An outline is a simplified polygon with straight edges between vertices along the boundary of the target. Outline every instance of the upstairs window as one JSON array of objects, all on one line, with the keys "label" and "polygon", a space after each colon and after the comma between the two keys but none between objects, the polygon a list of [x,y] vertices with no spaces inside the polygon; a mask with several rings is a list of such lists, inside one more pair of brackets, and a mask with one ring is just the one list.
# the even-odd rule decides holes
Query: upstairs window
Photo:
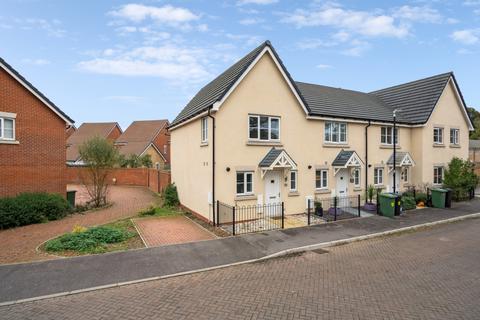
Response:
[{"label": "upstairs window", "polygon": [[15,138],[15,119],[12,118],[0,117],[0,139],[7,140],[14,140]]},{"label": "upstairs window", "polygon": [[208,141],[208,119],[207,117],[203,117],[201,120],[201,142],[204,143]]},{"label": "upstairs window", "polygon": [[347,141],[347,124],[345,123],[333,122],[326,122],[325,125],[324,137],[324,141],[328,143],[346,143]]},{"label": "upstairs window", "polygon": [[434,144],[443,144],[443,128],[435,127],[433,130],[433,140]]},{"label": "upstairs window", "polygon": [[277,117],[265,116],[249,115],[249,139],[251,140],[274,141],[278,141],[280,138],[280,118]]},{"label": "upstairs window", "polygon": [[450,129],[450,144],[457,145],[459,144],[459,129]]},{"label": "upstairs window", "polygon": [[[394,133],[393,127],[381,127],[381,142],[382,144],[391,145],[393,144],[393,131]],[[398,128],[395,128],[395,144],[398,144]]]}]

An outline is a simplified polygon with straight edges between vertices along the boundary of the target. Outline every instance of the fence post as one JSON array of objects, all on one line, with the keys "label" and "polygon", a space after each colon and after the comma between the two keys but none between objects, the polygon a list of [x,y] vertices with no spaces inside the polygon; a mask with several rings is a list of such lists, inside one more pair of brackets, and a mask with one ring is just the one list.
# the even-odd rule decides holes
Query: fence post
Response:
[{"label": "fence post", "polygon": [[311,209],[310,207],[311,203],[311,199],[308,199],[307,202],[307,218],[309,227],[311,223]]},{"label": "fence post", "polygon": [[237,234],[236,233],[235,222],[235,206],[233,206],[232,209],[232,219],[233,235]]},{"label": "fence post", "polygon": [[282,221],[281,228],[284,229],[284,217],[285,219],[284,212],[284,202],[281,203],[281,207]]},{"label": "fence post", "polygon": [[338,197],[334,196],[334,221],[338,220],[337,219],[337,198]]},{"label": "fence post", "polygon": [[361,217],[361,213],[360,204],[361,200],[360,195],[359,193],[357,196],[358,201],[357,206],[358,204],[358,217]]}]

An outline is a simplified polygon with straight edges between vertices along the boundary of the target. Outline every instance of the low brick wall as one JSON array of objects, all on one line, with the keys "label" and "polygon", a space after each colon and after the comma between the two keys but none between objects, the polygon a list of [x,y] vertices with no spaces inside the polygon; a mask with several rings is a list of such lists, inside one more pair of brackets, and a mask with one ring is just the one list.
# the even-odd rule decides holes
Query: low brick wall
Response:
[{"label": "low brick wall", "polygon": [[[153,191],[159,193],[163,191],[165,187],[171,182],[171,176],[169,171],[164,171],[148,168],[118,168],[110,170],[109,178],[112,184],[120,185],[143,186],[147,187]],[[87,169],[80,167],[67,167],[67,183],[72,184],[82,184],[82,179],[81,177],[87,174]]]}]

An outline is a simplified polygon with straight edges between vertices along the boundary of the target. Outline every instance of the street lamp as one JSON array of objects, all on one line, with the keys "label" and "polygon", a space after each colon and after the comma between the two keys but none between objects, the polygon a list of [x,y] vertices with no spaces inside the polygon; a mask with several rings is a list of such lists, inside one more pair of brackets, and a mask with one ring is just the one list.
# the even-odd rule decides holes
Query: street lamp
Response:
[{"label": "street lamp", "polygon": [[399,109],[394,109],[393,112],[393,193],[396,193],[396,139],[397,141],[396,132],[396,116],[397,112],[401,112],[403,110]]}]

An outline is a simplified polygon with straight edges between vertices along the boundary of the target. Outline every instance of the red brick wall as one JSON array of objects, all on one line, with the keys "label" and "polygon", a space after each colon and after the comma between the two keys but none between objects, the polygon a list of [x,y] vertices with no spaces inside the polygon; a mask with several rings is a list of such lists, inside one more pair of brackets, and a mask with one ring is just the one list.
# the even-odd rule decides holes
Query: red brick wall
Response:
[{"label": "red brick wall", "polygon": [[[171,182],[170,172],[166,171],[159,171],[155,169],[143,168],[117,168],[110,171],[109,178],[113,185],[113,178],[116,179],[115,185],[122,185],[143,186],[148,187],[155,192],[160,192]],[[85,173],[86,168],[76,167],[67,167],[67,182],[74,184],[81,184],[82,180],[81,178]]]},{"label": "red brick wall", "polygon": [[16,113],[16,139],[20,143],[16,145],[6,144],[0,144],[0,197],[14,195],[23,192],[32,192],[41,191],[65,194],[66,190],[65,167],[66,155],[66,123],[5,71],[0,68],[0,111],[5,112]]},{"label": "red brick wall", "polygon": [[[168,124],[166,125],[156,137],[153,142],[160,151],[167,161],[167,163],[170,163],[170,135],[167,129]],[[166,153],[164,153],[164,145],[168,146],[167,147]]]}]

